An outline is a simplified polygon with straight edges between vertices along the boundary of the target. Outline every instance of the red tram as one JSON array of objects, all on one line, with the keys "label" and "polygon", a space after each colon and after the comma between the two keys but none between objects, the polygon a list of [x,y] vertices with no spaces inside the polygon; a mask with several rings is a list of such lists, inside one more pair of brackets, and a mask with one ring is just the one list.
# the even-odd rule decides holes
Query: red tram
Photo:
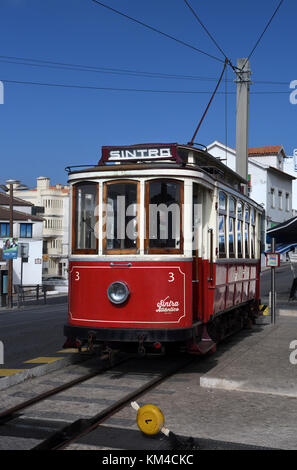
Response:
[{"label": "red tram", "polygon": [[169,347],[182,347],[192,353],[204,353],[214,348],[218,341],[236,329],[252,321],[259,313],[260,241],[260,219],[263,208],[239,191],[245,180],[203,149],[180,144],[145,144],[121,147],[103,147],[99,165],[83,168],[69,167],[69,181],[71,189],[72,211],[70,232],[71,246],[69,265],[69,301],[68,324],[63,328],[68,341],[80,346],[86,343],[145,352],[160,352]]}]

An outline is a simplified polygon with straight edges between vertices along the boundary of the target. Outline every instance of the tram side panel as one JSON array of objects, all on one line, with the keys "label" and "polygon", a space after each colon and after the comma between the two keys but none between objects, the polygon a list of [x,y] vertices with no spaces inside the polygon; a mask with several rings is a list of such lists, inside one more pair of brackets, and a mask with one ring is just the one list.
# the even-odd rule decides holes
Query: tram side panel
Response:
[{"label": "tram side panel", "polygon": [[[192,326],[192,267],[190,262],[159,263],[155,262],[131,262],[129,268],[127,262],[112,263],[108,262],[81,262],[71,261],[69,269],[70,275],[70,281],[69,324],[97,328],[146,328],[155,329],[187,328]],[[112,304],[107,295],[107,289],[113,282],[122,282],[129,288],[129,295],[125,303],[118,305]]]},{"label": "tram side panel", "polygon": [[259,303],[259,284],[260,268],[258,259],[253,263],[247,264],[243,262],[238,264],[230,262],[222,263],[214,263],[213,265],[207,260],[199,259],[199,285],[198,290],[199,294],[198,301],[198,318],[206,323],[212,319],[212,316],[230,309],[239,307],[251,301],[255,303]]}]

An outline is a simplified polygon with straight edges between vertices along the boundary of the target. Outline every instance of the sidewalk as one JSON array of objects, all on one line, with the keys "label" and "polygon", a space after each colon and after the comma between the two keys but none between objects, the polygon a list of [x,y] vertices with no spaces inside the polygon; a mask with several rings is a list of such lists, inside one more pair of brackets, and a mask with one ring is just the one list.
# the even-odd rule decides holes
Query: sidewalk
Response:
[{"label": "sidewalk", "polygon": [[0,313],[5,312],[7,312],[13,310],[23,310],[27,308],[25,307],[39,306],[43,306],[56,304],[67,303],[68,301],[68,294],[62,293],[57,294],[51,295],[46,298],[46,303],[44,303],[44,300],[42,296],[38,301],[33,299],[34,300],[26,300],[24,304],[19,307],[17,305],[17,299],[13,297],[13,307],[12,309],[7,307],[8,306],[1,307],[0,305]]}]

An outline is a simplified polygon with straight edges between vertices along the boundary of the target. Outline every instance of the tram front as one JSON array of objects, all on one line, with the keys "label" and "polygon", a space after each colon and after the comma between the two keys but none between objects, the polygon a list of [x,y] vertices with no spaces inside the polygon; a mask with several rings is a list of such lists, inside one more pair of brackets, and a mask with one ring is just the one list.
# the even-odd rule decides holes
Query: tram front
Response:
[{"label": "tram front", "polygon": [[192,206],[185,204],[185,198],[190,198],[191,186],[188,182],[186,170],[181,167],[176,157],[176,146],[163,144],[158,146],[129,147],[127,155],[127,149],[103,148],[103,156],[98,166],[69,173],[72,200],[71,235],[71,251],[69,261],[69,302],[68,323],[64,329],[65,337],[79,346],[89,342],[134,351],[160,351],[167,345],[175,343],[184,344],[191,340],[199,324],[193,317],[192,281],[193,263],[191,246],[185,248],[185,230],[191,231],[192,219]]}]

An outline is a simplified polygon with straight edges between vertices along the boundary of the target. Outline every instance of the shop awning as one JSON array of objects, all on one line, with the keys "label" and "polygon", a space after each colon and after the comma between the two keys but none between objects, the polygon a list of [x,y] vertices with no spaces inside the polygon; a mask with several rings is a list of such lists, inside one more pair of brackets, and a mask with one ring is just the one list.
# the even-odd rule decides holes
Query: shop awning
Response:
[{"label": "shop awning", "polygon": [[[279,243],[281,244],[276,244],[275,250],[274,252],[282,254],[290,251],[296,247],[297,245],[297,243],[286,244],[284,243]],[[270,250],[266,252],[268,252],[268,253],[272,250]]]},{"label": "shop awning", "polygon": [[286,245],[291,245],[291,247],[285,250],[287,251],[297,245],[297,216],[290,219],[267,230],[267,234],[266,239],[267,243],[271,243],[271,239],[275,237],[276,246],[281,244]]}]

